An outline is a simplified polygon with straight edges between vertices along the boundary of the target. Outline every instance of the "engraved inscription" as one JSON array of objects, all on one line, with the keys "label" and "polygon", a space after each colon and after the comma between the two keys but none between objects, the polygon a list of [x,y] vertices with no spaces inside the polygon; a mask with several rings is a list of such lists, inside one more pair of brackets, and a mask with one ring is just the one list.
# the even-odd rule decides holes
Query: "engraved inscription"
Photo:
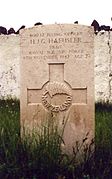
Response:
[{"label": "engraved inscription", "polygon": [[[44,106],[45,107],[49,110],[53,112],[57,112],[67,110],[70,106],[72,102],[72,97],[71,90],[63,83],[55,82],[52,82],[48,83],[42,96],[42,103]],[[52,98],[56,95],[66,95],[66,99],[65,100],[62,104],[58,105],[51,104],[48,99],[48,95],[51,99]]]},{"label": "engraved inscription", "polygon": [[[79,60],[87,60],[90,58],[91,58],[90,52],[89,52],[86,50],[83,50],[83,48],[84,47],[87,49],[86,46],[88,42],[88,39],[84,39],[82,35],[83,35],[83,32],[79,31],[73,32],[75,31],[69,31],[65,32],[52,32],[48,33],[48,32],[29,34],[29,38],[28,42],[30,49],[26,55],[24,56],[23,57],[24,60],[36,60],[41,61],[39,60],[55,59],[59,61],[63,60],[61,59],[69,60],[73,57],[74,61]],[[82,48],[82,45],[80,47],[80,43],[85,45]],[[70,48],[67,47],[70,46]],[[35,46],[35,51],[34,49]],[[42,47],[44,48],[39,48]]]},{"label": "engraved inscription", "polygon": [[45,38],[37,39],[31,39],[30,42],[31,45],[40,44],[47,44],[45,43],[53,44],[58,43],[56,44],[60,43],[58,44],[63,43],[80,43],[81,42],[81,38],[77,37],[72,37],[74,38],[53,38],[43,39]]}]

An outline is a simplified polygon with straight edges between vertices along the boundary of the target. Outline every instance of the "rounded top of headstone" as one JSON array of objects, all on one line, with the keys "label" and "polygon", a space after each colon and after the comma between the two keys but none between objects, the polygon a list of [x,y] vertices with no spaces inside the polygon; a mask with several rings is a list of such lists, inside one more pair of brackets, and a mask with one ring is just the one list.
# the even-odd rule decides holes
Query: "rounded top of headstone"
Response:
[{"label": "rounded top of headstone", "polygon": [[75,30],[82,29],[84,32],[84,30],[88,30],[89,32],[89,30],[94,32],[94,28],[91,26],[84,25],[74,24],[59,24],[55,23],[55,24],[40,25],[34,26],[29,28],[21,29],[19,33],[20,34],[22,34],[26,32],[32,31],[32,32],[36,30],[40,31],[43,30],[44,32],[44,29],[51,30],[51,31],[58,30],[62,31],[66,29],[67,28],[68,29],[72,29],[70,30],[74,29],[73,30],[77,29]]}]

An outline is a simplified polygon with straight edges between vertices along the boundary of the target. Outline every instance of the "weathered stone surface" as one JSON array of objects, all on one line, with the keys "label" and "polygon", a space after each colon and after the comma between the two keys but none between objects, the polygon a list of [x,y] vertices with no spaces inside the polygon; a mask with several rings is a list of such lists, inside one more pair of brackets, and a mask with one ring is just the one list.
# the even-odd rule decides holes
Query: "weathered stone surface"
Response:
[{"label": "weathered stone surface", "polygon": [[99,32],[97,36],[95,38],[95,97],[96,101],[108,101],[112,102],[112,82],[111,84],[112,78],[111,74],[112,70],[112,34],[109,32],[104,32],[106,33],[100,32]]},{"label": "weathered stone surface", "polygon": [[19,90],[20,84],[20,40],[19,36],[7,36],[1,35],[0,38],[0,99],[3,98],[9,98],[7,97],[16,98],[14,97],[19,98],[20,94],[20,88]]},{"label": "weathered stone surface", "polygon": [[[20,83],[19,85],[20,68],[19,64],[20,60],[20,56],[19,51],[20,51],[19,40],[19,35],[10,35],[8,36],[0,35],[0,85],[0,100],[3,96],[3,98],[12,97],[20,98],[20,88],[19,90]],[[95,101],[107,101],[112,102],[112,32],[99,32],[95,37],[94,43],[95,53],[95,67],[94,65],[95,73]],[[10,74],[10,69],[12,68],[13,65],[13,69]],[[12,77],[13,74],[15,81],[15,83]]]},{"label": "weathered stone surface", "polygon": [[66,124],[64,134],[65,147],[70,150],[77,140],[82,141],[88,132],[89,134],[88,140],[94,138],[94,53],[94,35],[92,27],[75,25],[59,24],[54,25],[40,26],[22,30],[20,35],[21,43],[21,60],[20,64],[21,68],[21,84],[20,82],[21,88],[21,128],[25,127],[26,130],[31,130],[37,126],[38,126],[39,122],[40,121],[44,120],[49,113],[56,117],[60,127],[62,127]]}]

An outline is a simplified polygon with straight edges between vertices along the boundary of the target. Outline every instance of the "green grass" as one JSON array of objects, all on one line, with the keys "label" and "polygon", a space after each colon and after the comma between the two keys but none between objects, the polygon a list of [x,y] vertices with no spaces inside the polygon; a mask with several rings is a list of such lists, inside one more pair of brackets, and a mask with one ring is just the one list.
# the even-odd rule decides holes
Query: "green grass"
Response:
[{"label": "green grass", "polygon": [[96,106],[96,128],[95,133],[96,131],[96,136],[95,140],[96,142],[96,146],[95,161],[96,161],[95,165],[96,171],[96,175],[106,179],[111,179],[112,177],[111,170],[112,172],[112,104],[104,103],[98,103]]},{"label": "green grass", "polygon": [[33,134],[33,138],[29,135],[24,137],[24,140],[21,140],[20,135],[20,125],[19,120],[20,116],[19,101],[17,100],[1,100],[0,103],[0,179],[62,179],[111,179],[112,177],[111,170],[112,172],[112,105],[108,104],[102,104],[100,103],[96,104],[96,114],[95,147],[95,153],[91,152],[91,146],[93,145],[93,141],[90,147],[85,145],[86,138],[82,141],[84,153],[84,161],[78,163],[76,160],[76,155],[78,154],[80,146],[77,144],[76,148],[73,148],[73,154],[70,156],[64,153],[61,149],[61,145],[63,141],[57,125],[54,122],[53,124],[52,115],[46,123],[46,125],[43,125],[40,130]]}]

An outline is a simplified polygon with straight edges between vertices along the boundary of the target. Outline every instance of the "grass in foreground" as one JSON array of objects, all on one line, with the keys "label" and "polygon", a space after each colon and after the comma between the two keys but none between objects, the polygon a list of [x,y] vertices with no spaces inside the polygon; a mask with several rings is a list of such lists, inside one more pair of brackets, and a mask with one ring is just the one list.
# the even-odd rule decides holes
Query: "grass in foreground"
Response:
[{"label": "grass in foreground", "polygon": [[[95,142],[96,144],[96,148],[95,153],[91,153],[90,146],[84,149],[85,155],[84,162],[80,163],[80,164],[75,161],[78,150],[73,149],[73,155],[69,156],[63,153],[61,149],[61,143],[63,142],[61,137],[57,129],[57,126],[50,122],[50,127],[48,122],[46,126],[42,126],[41,132],[37,134],[39,136],[34,135],[32,140],[29,135],[22,141],[20,137],[19,110],[19,101],[15,100],[10,100],[4,101],[3,99],[0,103],[0,179],[57,179],[111,179],[112,177],[111,173],[112,169],[112,123],[111,125],[112,119],[112,105],[106,104],[96,104],[96,138]],[[49,130],[49,126],[51,129],[53,130]],[[82,144],[84,145],[85,140]]]}]

